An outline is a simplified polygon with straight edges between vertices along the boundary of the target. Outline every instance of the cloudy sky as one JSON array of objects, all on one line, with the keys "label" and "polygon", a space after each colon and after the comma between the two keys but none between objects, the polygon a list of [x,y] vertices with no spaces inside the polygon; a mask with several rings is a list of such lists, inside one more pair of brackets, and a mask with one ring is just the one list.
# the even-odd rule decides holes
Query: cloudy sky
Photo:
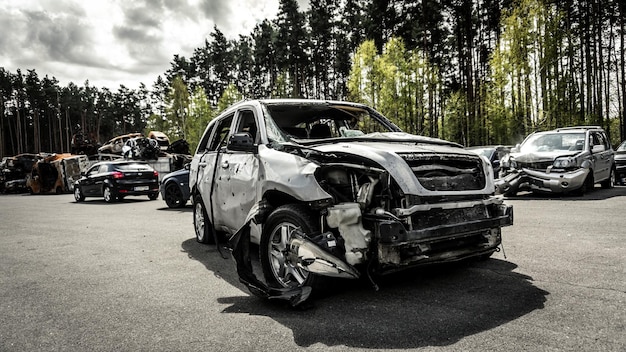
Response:
[{"label": "cloudy sky", "polygon": [[13,73],[19,68],[24,72],[28,69],[35,69],[40,78],[55,76],[63,86],[71,82],[82,86],[87,78],[92,86],[116,89],[122,84],[135,90],[141,81],[150,88],[158,76],[164,73],[170,66],[174,53],[190,58],[194,48],[201,47],[215,25],[230,39],[235,39],[240,34],[249,35],[256,24],[264,19],[274,19],[278,11],[278,0],[0,0],[0,66]]}]

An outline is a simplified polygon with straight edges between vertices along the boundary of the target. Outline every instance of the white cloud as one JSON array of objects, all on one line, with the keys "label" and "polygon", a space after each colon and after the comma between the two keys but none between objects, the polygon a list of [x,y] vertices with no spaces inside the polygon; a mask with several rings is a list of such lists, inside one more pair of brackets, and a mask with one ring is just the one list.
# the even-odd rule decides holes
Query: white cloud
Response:
[{"label": "white cloud", "polygon": [[194,49],[202,46],[216,24],[229,40],[251,33],[255,25],[264,19],[274,18],[278,11],[278,0],[116,0],[112,1],[78,0],[10,0],[0,3],[0,28],[4,28],[0,40],[0,65],[10,71],[33,69],[42,77],[46,75],[56,77],[63,86],[71,81],[82,86],[86,79],[93,86],[117,89],[121,83],[130,88],[138,88],[140,81],[150,87],[155,80],[169,68],[171,59],[176,54],[190,58]]}]

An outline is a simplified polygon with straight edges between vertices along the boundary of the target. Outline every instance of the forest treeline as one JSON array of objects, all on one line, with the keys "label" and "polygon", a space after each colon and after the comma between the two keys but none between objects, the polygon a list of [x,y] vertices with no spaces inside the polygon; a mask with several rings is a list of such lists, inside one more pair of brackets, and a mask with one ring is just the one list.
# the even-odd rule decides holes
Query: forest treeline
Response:
[{"label": "forest treeline", "polygon": [[121,86],[116,90],[94,87],[86,80],[82,86],[71,83],[61,87],[55,77],[42,77],[34,70],[10,72],[0,67],[0,156],[45,151],[58,152],[70,150],[70,138],[78,124],[84,134],[101,143],[116,135],[137,131],[162,130],[172,139],[185,138],[194,147],[207,122],[228,105],[241,99],[288,97],[347,100],[366,103],[380,111],[407,132],[451,140],[466,145],[515,144],[530,132],[574,125],[599,125],[605,127],[614,145],[626,137],[626,60],[625,55],[626,1],[617,0],[312,0],[306,11],[300,9],[296,0],[280,0],[277,17],[258,24],[250,34],[229,39],[215,26],[202,47],[196,48],[190,58],[175,54],[168,70],[156,78],[151,87],[141,84],[137,90]]}]

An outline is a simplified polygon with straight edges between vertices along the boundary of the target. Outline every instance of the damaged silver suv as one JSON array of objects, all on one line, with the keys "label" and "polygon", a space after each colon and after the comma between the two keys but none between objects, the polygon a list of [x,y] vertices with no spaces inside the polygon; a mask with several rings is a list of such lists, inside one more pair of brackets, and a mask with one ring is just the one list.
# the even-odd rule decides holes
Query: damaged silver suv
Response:
[{"label": "damaged silver suv", "polygon": [[593,126],[579,126],[575,127],[560,128],[555,130],[532,133],[519,145],[512,149],[510,154],[504,157],[501,162],[501,178],[496,182],[497,190],[507,196],[512,196],[524,190],[540,193],[572,193],[580,195],[593,188],[596,183],[601,183],[603,188],[612,188],[616,179],[614,153],[606,133],[601,127]]},{"label": "damaged silver suv", "polygon": [[[417,265],[460,260],[472,257],[489,257],[501,244],[501,227],[513,224],[513,210],[498,197],[494,197],[493,169],[486,159],[451,142],[404,133],[381,114],[364,105],[346,102],[286,99],[245,101],[230,107],[208,125],[193,158],[190,169],[190,185],[194,207],[194,224],[197,241],[213,244],[219,236],[228,235],[240,280],[255,294],[263,297],[289,299],[294,305],[305,300],[312,288],[320,285],[326,276],[345,278],[372,277]],[[256,278],[250,258],[255,257],[257,249],[264,280]]]}]

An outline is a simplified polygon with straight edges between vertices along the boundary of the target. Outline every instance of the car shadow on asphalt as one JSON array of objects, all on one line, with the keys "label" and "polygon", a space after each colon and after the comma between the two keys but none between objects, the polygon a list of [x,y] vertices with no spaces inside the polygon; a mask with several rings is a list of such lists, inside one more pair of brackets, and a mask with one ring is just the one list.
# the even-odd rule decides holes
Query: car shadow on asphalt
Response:
[{"label": "car shadow on asphalt", "polygon": [[179,212],[185,213],[189,212],[193,212],[193,207],[189,204],[185,205],[185,206],[177,208],[169,208],[168,206],[164,206],[159,208],[156,209],[160,211]]},{"label": "car shadow on asphalt", "polygon": [[[495,259],[483,261],[473,261],[417,268],[374,279],[379,289],[374,289],[369,280],[336,280],[329,291],[314,298],[309,309],[293,309],[282,303],[264,300],[251,295],[219,298],[219,303],[230,305],[222,312],[226,314],[248,314],[269,317],[292,330],[295,344],[305,347],[319,343],[329,346],[345,346],[363,348],[405,349],[432,346],[449,346],[468,336],[492,329],[539,309],[543,309],[548,292],[534,286],[532,277],[513,271],[518,267],[511,262]],[[218,254],[215,246],[204,246],[191,239],[182,243],[183,250],[229,283],[247,292],[238,279],[233,260],[225,261]]]},{"label": "car shadow on asphalt", "polygon": [[547,194],[527,192],[521,192],[517,195],[504,197],[504,199],[519,200],[538,200],[536,199],[546,200],[557,199],[561,201],[581,201],[604,200],[616,197],[626,196],[626,186],[618,186],[608,189],[601,188],[601,187],[597,185],[592,191],[587,191],[584,195],[564,194],[555,193],[553,194]]}]

